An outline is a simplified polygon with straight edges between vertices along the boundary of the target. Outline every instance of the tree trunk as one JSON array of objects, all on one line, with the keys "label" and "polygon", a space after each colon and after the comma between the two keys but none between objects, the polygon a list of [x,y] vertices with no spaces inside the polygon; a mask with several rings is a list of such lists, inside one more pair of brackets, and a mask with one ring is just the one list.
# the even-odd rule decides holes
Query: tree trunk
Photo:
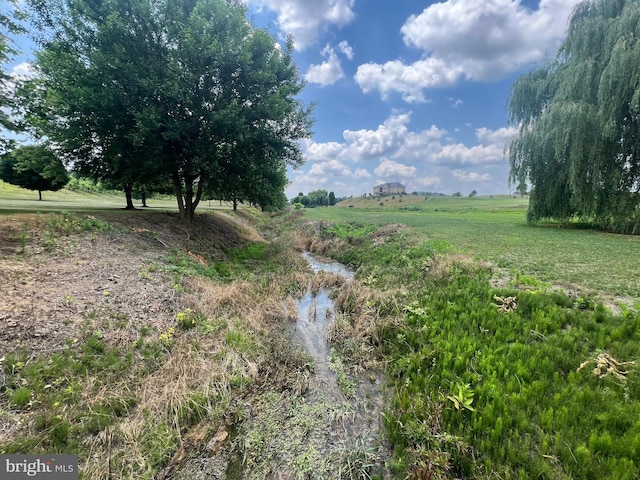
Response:
[{"label": "tree trunk", "polygon": [[143,191],[142,189],[141,194],[142,207],[147,208],[148,208],[148,206],[146,202],[146,194],[144,190]]},{"label": "tree trunk", "polygon": [[180,219],[185,220],[186,216],[184,200],[182,193],[182,184],[178,173],[174,171],[173,176],[173,180],[175,193],[178,205]]},{"label": "tree trunk", "polygon": [[42,191],[40,190],[38,190],[39,197],[39,201],[42,201]]},{"label": "tree trunk", "polygon": [[134,203],[133,205],[132,190],[132,185],[125,184],[124,187],[124,191],[126,199],[126,205],[125,209],[130,210],[134,210],[135,208]]},{"label": "tree trunk", "polygon": [[[181,219],[188,223],[192,223],[194,219],[196,209],[201,199],[203,191],[204,185],[201,174],[196,176],[186,176],[184,179],[184,191],[182,187],[182,183],[177,172],[174,175],[174,185]],[[197,179],[198,183],[194,197],[194,184]]]}]

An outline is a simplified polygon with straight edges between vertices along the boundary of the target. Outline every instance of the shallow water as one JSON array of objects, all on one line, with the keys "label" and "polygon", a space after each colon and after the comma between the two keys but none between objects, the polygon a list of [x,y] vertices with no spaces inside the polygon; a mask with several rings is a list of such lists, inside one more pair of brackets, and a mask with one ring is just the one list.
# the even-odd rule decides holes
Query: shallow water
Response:
[{"label": "shallow water", "polygon": [[[330,297],[328,289],[324,289],[315,294],[309,289],[305,295],[297,303],[297,312],[296,333],[302,342],[304,349],[314,358],[316,381],[328,385],[332,393],[336,393],[333,388],[335,384],[335,375],[328,365],[328,359],[330,347],[326,339],[326,332],[335,315],[334,303]],[[322,271],[341,275],[349,279],[353,278],[353,273],[340,263],[328,263],[320,261],[308,252],[302,254],[316,274]]]},{"label": "shallow water", "polygon": [[[388,454],[388,448],[381,436],[381,413],[384,402],[382,385],[384,381],[380,372],[369,371],[355,379],[355,394],[347,399],[339,387],[336,374],[329,366],[330,346],[326,338],[328,329],[337,313],[328,288],[314,294],[309,287],[307,293],[296,302],[296,324],[291,326],[291,335],[313,359],[314,369],[309,381],[308,390],[304,397],[269,391],[256,399],[250,416],[244,421],[239,435],[245,440],[228,445],[232,450],[213,458],[202,456],[187,461],[182,470],[173,480],[189,480],[203,478],[219,480],[233,480],[277,478],[306,478],[321,480],[338,478],[341,448],[348,448],[358,437],[371,449],[378,447],[374,470],[380,478],[392,478],[385,464]],[[303,255],[314,273],[326,272],[353,279],[354,273],[341,264],[324,262],[306,251]],[[262,439],[256,452],[255,438]],[[247,448],[247,440],[253,447]]]},{"label": "shallow water", "polygon": [[310,253],[305,251],[302,255],[307,261],[314,272],[317,273],[323,271],[330,273],[334,273],[339,274],[343,276],[348,279],[354,279],[354,272],[348,269],[343,265],[337,262],[326,263],[319,260]]}]

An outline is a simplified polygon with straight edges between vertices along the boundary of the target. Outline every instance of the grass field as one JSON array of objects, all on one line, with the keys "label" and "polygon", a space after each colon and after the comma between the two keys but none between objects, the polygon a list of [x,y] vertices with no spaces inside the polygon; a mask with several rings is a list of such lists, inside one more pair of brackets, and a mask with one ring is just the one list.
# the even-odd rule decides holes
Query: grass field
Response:
[{"label": "grass field", "polygon": [[636,262],[640,255],[640,237],[610,234],[597,231],[553,224],[527,225],[526,220],[527,199],[511,196],[481,197],[431,197],[411,196],[377,198],[367,197],[349,199],[331,208],[306,209],[305,216],[310,219],[383,224],[400,223],[409,226],[426,239],[446,241],[455,247],[480,259],[493,262],[513,275],[529,275],[556,284],[579,287],[613,295],[640,297],[640,274]]},{"label": "grass field", "polygon": [[[315,249],[357,269],[355,279],[387,296],[375,310],[379,315],[398,306],[401,318],[382,326],[373,341],[381,346],[387,366],[389,404],[384,416],[390,445],[394,448],[393,466],[399,478],[542,479],[640,479],[640,423],[636,422],[640,409],[640,372],[638,368],[640,325],[636,268],[639,239],[570,228],[525,225],[525,203],[516,204],[512,198],[443,198],[430,200],[406,198],[348,201],[354,207],[306,210],[305,218],[337,221],[312,223],[325,243]],[[452,251],[447,245],[502,264],[514,273],[510,280],[497,286],[489,281],[497,272]],[[559,292],[540,280],[543,276],[556,282],[575,281],[579,287],[588,286],[602,293],[599,299],[582,291]],[[626,292],[635,297],[610,310],[609,293]],[[371,223],[407,224],[413,229],[373,228]],[[353,301],[349,304],[371,308],[372,301]],[[381,232],[389,232],[391,237],[381,239]]]},{"label": "grass field", "polygon": [[[349,363],[381,354],[386,362],[389,398],[384,413],[388,444],[394,451],[388,463],[398,478],[487,478],[640,479],[640,368],[636,367],[640,353],[640,289],[636,263],[640,249],[640,238],[549,224],[534,226],[525,224],[526,200],[518,197],[434,198],[407,196],[351,199],[335,207],[306,210],[303,218],[335,221],[330,223],[296,225],[297,245],[358,268],[355,281],[336,295],[341,320],[331,345]],[[40,413],[34,434],[0,447],[13,453],[49,448],[72,453],[84,435],[112,429],[119,452],[112,464],[123,471],[121,478],[152,478],[177,446],[177,435],[170,424],[172,417],[189,426],[201,419],[215,426],[249,383],[242,359],[273,365],[282,349],[266,342],[274,336],[273,305],[279,305],[308,278],[293,270],[291,243],[255,244],[239,250],[217,245],[226,236],[217,222],[199,239],[159,261],[127,261],[128,243],[105,242],[108,268],[121,267],[120,281],[98,295],[98,304],[110,314],[86,317],[100,322],[79,347],[55,358],[61,379],[74,378],[64,370],[82,362],[100,379],[107,367],[120,385],[131,371],[128,355],[161,353],[157,369],[142,374],[164,385],[174,372],[164,369],[169,358],[187,359],[176,364],[202,365],[202,389],[187,388],[172,404],[176,412],[160,410],[161,421],[137,430],[154,433],[151,445],[131,436],[127,429],[135,419],[136,403],[145,401],[126,391],[122,402],[75,401],[85,387],[55,389],[39,377],[52,365],[47,357],[39,364],[16,357],[5,360],[4,372],[8,377],[4,416]],[[0,215],[23,211],[107,211],[119,214],[98,216],[146,220],[145,228],[117,231],[117,235],[148,235],[153,241],[135,255],[148,254],[173,242],[159,242],[156,229],[185,242],[190,239],[177,224],[174,233],[162,212],[177,210],[173,199],[150,200],[152,207],[129,217],[122,196],[46,192],[41,203],[36,194],[5,185],[0,185]],[[166,274],[181,303],[169,311],[162,328],[133,332],[130,341],[113,350],[108,346],[109,333],[136,324],[115,309],[117,297],[129,300],[135,296],[117,292],[118,286],[146,296],[134,286]],[[219,357],[238,359],[221,402],[210,382]],[[13,243],[44,240],[42,254],[53,248],[53,263],[64,259],[77,266],[75,258],[54,254],[66,244],[49,235],[21,236],[19,231]],[[614,313],[592,296],[582,296],[584,286],[607,298],[611,293],[633,297]],[[86,289],[70,294],[74,282],[57,282],[65,295],[62,312],[86,312],[86,308],[73,309]],[[197,254],[226,251],[227,262],[214,262],[207,269],[193,252]],[[550,289],[543,281],[580,286],[579,295],[569,295]],[[112,458],[105,452],[101,477],[88,470],[85,478],[111,478]],[[503,271],[491,272],[457,251],[496,263]],[[496,287],[487,280],[501,273],[515,281]],[[296,224],[295,215],[280,216],[283,231]],[[405,224],[410,230],[376,229],[375,224]],[[130,458],[143,459],[144,475],[129,469],[139,467]],[[255,212],[256,223],[279,220]],[[290,372],[289,357],[284,354],[282,372]],[[93,445],[110,449],[96,434]],[[97,242],[101,235],[95,231],[85,242]],[[51,413],[63,404],[66,417]],[[206,202],[202,209],[229,207]],[[54,225],[67,228],[66,214]],[[31,257],[23,258],[26,269],[35,263]],[[224,352],[223,357],[208,354],[215,348]],[[93,286],[104,278],[82,280]],[[253,333],[266,329],[264,341]],[[310,238],[297,237],[308,227]],[[93,216],[77,215],[82,224]],[[264,303],[261,315],[251,309]],[[132,458],[130,446],[140,447]],[[88,222],[95,229],[104,224]],[[81,274],[101,271],[91,268]]]},{"label": "grass field", "polygon": [[[122,209],[126,206],[124,193],[117,195],[109,193],[89,193],[77,192],[64,189],[55,192],[43,191],[43,200],[39,202],[37,191],[31,191],[0,181],[0,213],[37,212],[106,210]],[[164,196],[146,200],[150,210],[177,211],[176,199],[171,196]],[[211,209],[228,209],[232,207],[228,204],[221,205],[218,201],[212,202],[204,201],[198,207],[199,211]],[[141,201],[134,199],[134,204],[140,207]]]}]

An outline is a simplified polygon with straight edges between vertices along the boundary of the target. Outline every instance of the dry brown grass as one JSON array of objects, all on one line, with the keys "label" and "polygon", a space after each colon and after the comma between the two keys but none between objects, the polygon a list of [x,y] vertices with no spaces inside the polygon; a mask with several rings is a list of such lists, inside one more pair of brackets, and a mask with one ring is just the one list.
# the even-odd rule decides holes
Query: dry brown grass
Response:
[{"label": "dry brown grass", "polygon": [[425,262],[425,266],[430,276],[437,280],[444,280],[449,279],[454,271],[472,272],[482,268],[491,269],[491,264],[487,262],[479,262],[470,256],[457,253],[447,253],[428,258]]},{"label": "dry brown grass", "polygon": [[339,290],[334,290],[335,294],[334,300],[336,309],[339,313],[329,327],[327,333],[328,340],[349,362],[354,371],[380,367],[381,357],[380,348],[383,329],[399,320],[401,313],[400,299],[396,292],[382,292],[365,286],[356,281],[349,281],[341,285]]}]

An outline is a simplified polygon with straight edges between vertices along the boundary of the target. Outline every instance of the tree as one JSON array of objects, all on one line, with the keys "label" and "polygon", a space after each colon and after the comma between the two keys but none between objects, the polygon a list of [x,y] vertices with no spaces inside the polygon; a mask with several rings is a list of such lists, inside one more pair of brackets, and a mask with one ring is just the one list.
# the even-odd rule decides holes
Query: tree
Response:
[{"label": "tree", "polygon": [[336,198],[334,192],[330,192],[329,195],[328,199],[328,203],[330,206],[334,206],[336,203]]},{"label": "tree", "polygon": [[[17,0],[8,0],[4,9],[0,13],[0,129],[11,130],[16,130],[17,126],[8,113],[15,105],[11,84],[15,81],[4,69],[5,65],[18,53],[11,40],[11,35],[20,34],[24,32],[24,28],[20,22],[25,19],[24,14],[17,6]],[[0,139],[0,152],[5,151],[9,148],[10,141],[2,136]]]},{"label": "tree", "polygon": [[519,78],[512,87],[508,104],[511,124],[518,125],[518,135],[509,143],[510,182],[523,190],[528,182],[531,186],[528,221],[550,218],[566,221],[575,216],[588,220],[615,231],[639,233],[640,227],[640,53],[637,27],[640,23],[640,3],[617,0],[589,0],[577,5],[570,19],[567,36],[554,60]]},{"label": "tree", "polygon": [[95,179],[109,175],[121,182],[126,193],[149,177],[171,179],[181,218],[191,222],[204,191],[217,189],[214,184],[228,186],[227,193],[241,199],[246,196],[244,173],[261,169],[240,169],[234,162],[247,163],[277,162],[278,168],[302,165],[302,156],[298,140],[309,135],[311,107],[303,106],[296,97],[303,87],[292,58],[293,44],[290,39],[282,50],[276,48],[276,40],[265,30],[257,29],[246,20],[246,7],[238,0],[193,0],[186,2],[163,0],[107,0],[100,2],[85,0],[33,0],[38,21],[54,33],[44,43],[38,58],[43,86],[39,97],[46,108],[34,109],[47,112],[44,132],[56,141],[67,154],[79,157],[78,167]]},{"label": "tree", "polygon": [[12,152],[5,154],[0,162],[0,178],[8,183],[31,190],[38,190],[39,200],[42,200],[42,191],[57,191],[64,187],[69,181],[69,175],[59,157],[46,146],[38,145],[30,145],[16,148]]},{"label": "tree", "polygon": [[149,79],[153,74],[159,52],[152,46],[154,28],[150,2],[127,2],[120,0],[100,2],[64,0],[33,0],[34,13],[33,19],[38,31],[51,33],[39,39],[42,47],[36,54],[39,77],[28,83],[22,88],[22,97],[29,106],[27,120],[31,122],[36,136],[43,136],[56,142],[65,159],[80,175],[124,191],[127,209],[134,209],[132,194],[134,186],[144,185],[150,191],[153,184],[159,182],[161,164],[157,160],[157,148],[143,142],[139,135],[140,111],[151,91]]},{"label": "tree", "polygon": [[310,202],[310,206],[328,206],[328,194],[326,190],[314,190],[316,191],[309,192],[308,195]]},{"label": "tree", "polygon": [[470,198],[475,197],[477,195],[477,191],[475,189],[471,191],[468,196]]}]

